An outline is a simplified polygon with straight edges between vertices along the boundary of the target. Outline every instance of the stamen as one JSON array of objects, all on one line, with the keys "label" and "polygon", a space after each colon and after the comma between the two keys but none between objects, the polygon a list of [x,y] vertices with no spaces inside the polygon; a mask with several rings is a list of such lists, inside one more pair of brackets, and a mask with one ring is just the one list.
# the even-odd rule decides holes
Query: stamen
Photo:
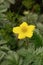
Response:
[{"label": "stamen", "polygon": [[25,27],[21,27],[23,28],[21,29],[23,33],[27,32],[27,27],[23,26]]}]

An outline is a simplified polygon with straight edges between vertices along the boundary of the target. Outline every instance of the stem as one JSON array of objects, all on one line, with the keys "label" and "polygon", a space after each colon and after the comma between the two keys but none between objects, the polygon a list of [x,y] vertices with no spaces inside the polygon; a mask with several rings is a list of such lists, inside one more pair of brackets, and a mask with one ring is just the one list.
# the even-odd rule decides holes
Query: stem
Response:
[{"label": "stem", "polygon": [[28,48],[29,42],[27,37],[25,40],[25,46],[27,50]]}]

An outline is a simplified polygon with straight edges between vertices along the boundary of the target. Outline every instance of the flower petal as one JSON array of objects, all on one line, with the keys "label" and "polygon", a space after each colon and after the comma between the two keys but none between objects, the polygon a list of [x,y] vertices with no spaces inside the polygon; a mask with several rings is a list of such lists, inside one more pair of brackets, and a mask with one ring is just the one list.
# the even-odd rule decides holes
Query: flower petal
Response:
[{"label": "flower petal", "polygon": [[25,22],[23,22],[20,26],[20,27],[24,27],[29,25]]},{"label": "flower petal", "polygon": [[33,32],[35,30],[35,26],[33,25],[29,25],[28,27],[28,31],[31,32]]},{"label": "flower petal", "polygon": [[18,39],[24,39],[26,37],[25,34],[21,33],[18,35]]},{"label": "flower petal", "polygon": [[13,30],[14,33],[20,33],[20,27],[14,27]]},{"label": "flower petal", "polygon": [[29,25],[28,27],[28,31],[26,33],[26,37],[27,37],[31,38],[33,35],[34,29],[35,31],[35,26],[33,25]]},{"label": "flower petal", "polygon": [[31,37],[33,36],[33,32],[27,32],[26,37],[32,38]]}]

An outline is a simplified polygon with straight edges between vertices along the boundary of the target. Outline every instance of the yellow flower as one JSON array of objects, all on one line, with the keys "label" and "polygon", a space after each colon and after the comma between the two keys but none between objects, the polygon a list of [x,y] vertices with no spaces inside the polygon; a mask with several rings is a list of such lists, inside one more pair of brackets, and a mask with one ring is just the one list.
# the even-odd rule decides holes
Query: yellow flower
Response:
[{"label": "yellow flower", "polygon": [[35,26],[33,25],[29,25],[25,22],[24,21],[21,25],[13,28],[13,33],[19,34],[18,35],[18,39],[23,39],[27,37],[31,38],[33,35],[34,29],[35,31]]}]

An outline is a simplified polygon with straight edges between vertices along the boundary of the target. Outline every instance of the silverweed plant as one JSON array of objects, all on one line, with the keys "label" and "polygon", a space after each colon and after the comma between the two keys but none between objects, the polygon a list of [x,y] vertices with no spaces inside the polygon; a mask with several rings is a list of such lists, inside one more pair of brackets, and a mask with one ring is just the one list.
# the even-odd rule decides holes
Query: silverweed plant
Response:
[{"label": "silverweed plant", "polygon": [[43,65],[43,1],[41,0],[0,0],[0,65]]}]

